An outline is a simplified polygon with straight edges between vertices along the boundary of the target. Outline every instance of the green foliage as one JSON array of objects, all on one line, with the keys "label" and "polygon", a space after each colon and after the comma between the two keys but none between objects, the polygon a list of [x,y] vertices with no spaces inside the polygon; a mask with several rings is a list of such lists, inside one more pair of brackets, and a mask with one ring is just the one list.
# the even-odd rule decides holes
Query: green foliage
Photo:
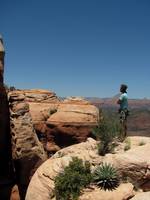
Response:
[{"label": "green foliage", "polygon": [[126,138],[125,142],[124,151],[126,151],[130,149],[131,149],[131,142],[130,138]]},{"label": "green foliage", "polygon": [[119,177],[116,170],[112,165],[108,164],[103,164],[99,166],[98,166],[94,172],[93,175],[93,179],[96,184],[102,189],[107,190],[112,190],[116,189],[119,185]]},{"label": "green foliage", "polygon": [[99,154],[103,156],[104,155],[107,153],[112,152],[114,148],[115,144],[115,142],[114,141],[120,136],[121,128],[119,121],[116,121],[118,120],[112,118],[111,121],[108,116],[104,115],[99,122],[97,126],[93,128],[92,132],[93,134],[97,139],[98,140],[100,140],[100,144],[98,144],[98,150]]},{"label": "green foliage", "polygon": [[91,182],[92,177],[90,169],[90,163],[88,162],[82,163],[84,162],[80,159],[76,157],[73,157],[72,160],[67,167],[65,167],[64,171],[58,175],[55,179],[55,189],[56,199],[59,200],[77,200],[80,194],[80,191],[85,187]]},{"label": "green foliage", "polygon": [[99,155],[103,156],[107,153],[114,153],[114,149],[116,145],[116,143],[114,142],[110,142],[108,143],[104,141],[102,141],[98,143],[97,146]]}]

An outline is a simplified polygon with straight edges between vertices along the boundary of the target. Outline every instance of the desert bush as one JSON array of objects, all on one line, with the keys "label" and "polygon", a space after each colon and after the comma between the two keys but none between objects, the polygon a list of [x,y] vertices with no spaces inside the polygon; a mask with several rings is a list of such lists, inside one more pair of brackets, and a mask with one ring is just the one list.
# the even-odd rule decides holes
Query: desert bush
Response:
[{"label": "desert bush", "polygon": [[82,189],[88,185],[91,181],[92,177],[90,169],[90,163],[88,162],[83,163],[82,159],[76,158],[78,157],[73,157],[72,160],[67,167],[65,167],[64,171],[58,175],[55,179],[55,191],[56,199],[59,200],[77,200],[79,196]]},{"label": "desert bush", "polygon": [[127,150],[131,149],[131,142],[130,138],[126,138],[125,141],[124,151],[128,151]]},{"label": "desert bush", "polygon": [[104,164],[103,164],[97,167],[93,173],[93,180],[96,184],[96,185],[102,189],[107,190],[112,190],[116,189],[119,185],[119,177],[115,168],[110,164],[106,164],[108,163]]},{"label": "desert bush", "polygon": [[113,151],[115,145],[115,141],[120,137],[121,127],[119,121],[112,119],[110,120],[107,116],[103,115],[103,116],[96,127],[94,127],[92,131],[93,135],[98,139],[96,140],[100,140],[100,143],[98,145],[98,150],[99,154],[103,156],[105,154]]}]

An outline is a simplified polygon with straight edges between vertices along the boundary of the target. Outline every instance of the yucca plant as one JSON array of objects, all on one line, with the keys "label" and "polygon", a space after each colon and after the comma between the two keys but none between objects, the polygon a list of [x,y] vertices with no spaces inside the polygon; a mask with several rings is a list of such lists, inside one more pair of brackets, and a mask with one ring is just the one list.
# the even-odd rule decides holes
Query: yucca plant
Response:
[{"label": "yucca plant", "polygon": [[93,180],[99,188],[106,190],[112,190],[116,189],[119,185],[119,177],[115,168],[110,164],[106,164],[108,163],[104,164],[103,164],[97,167],[93,174]]}]

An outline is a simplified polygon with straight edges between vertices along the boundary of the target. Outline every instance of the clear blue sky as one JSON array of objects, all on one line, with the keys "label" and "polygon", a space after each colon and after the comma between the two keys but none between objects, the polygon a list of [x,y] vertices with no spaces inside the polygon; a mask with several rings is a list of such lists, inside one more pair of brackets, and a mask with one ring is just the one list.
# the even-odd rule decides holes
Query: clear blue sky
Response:
[{"label": "clear blue sky", "polygon": [[35,88],[48,89],[54,91],[59,96],[77,96],[110,97],[117,94],[121,83],[125,83],[129,85],[128,93],[130,98],[141,98],[145,97],[150,98],[150,4],[150,0],[12,0],[0,0],[0,32],[3,36],[5,44],[6,53],[5,66],[5,83],[21,89]]}]

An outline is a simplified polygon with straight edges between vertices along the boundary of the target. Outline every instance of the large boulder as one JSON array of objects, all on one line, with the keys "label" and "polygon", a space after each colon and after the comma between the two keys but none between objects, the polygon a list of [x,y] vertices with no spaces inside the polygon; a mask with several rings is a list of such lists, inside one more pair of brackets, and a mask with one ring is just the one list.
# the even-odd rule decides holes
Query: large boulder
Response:
[{"label": "large boulder", "polygon": [[137,194],[132,198],[129,200],[150,200],[150,192],[142,192]]},{"label": "large boulder", "polygon": [[[33,125],[40,141],[42,142],[46,151],[50,154],[52,154],[64,147],[77,143],[85,141],[87,137],[91,136],[91,131],[92,127],[96,125],[98,120],[99,114],[98,109],[83,98],[71,97],[63,100],[57,97],[55,93],[50,91],[44,90],[18,90],[9,93],[11,94],[10,102],[13,101],[13,102],[24,99],[24,102],[28,103]],[[17,105],[17,108],[22,105]]]},{"label": "large boulder", "polygon": [[88,199],[97,200],[127,200],[132,197],[134,196],[133,185],[130,183],[124,183],[120,185],[116,190],[112,191],[108,191],[100,190],[101,189],[94,187],[96,188],[90,189],[85,189],[83,195],[80,196],[79,200],[90,200]]},{"label": "large boulder", "polygon": [[77,143],[79,143],[85,141],[88,137],[92,136],[91,130],[97,123],[99,115],[99,112],[97,108],[93,105],[92,105],[87,101],[81,98],[77,98],[73,97],[75,98],[68,98],[61,102],[58,107],[56,112],[49,116],[49,117],[46,122],[47,128],[47,133],[48,143],[53,143],[53,142],[61,148],[64,147]]},{"label": "large boulder", "polygon": [[[56,176],[60,172],[67,166],[72,159],[72,157],[78,157],[86,161],[90,161],[93,171],[95,167],[102,163],[109,163],[116,167],[122,181],[131,182],[134,186],[142,189],[142,185],[150,180],[150,156],[149,158],[150,150],[150,142],[142,146],[136,145],[138,146],[134,146],[131,150],[124,152],[118,152],[115,154],[108,154],[105,156],[98,156],[97,143],[93,138],[89,138],[86,142],[70,146],[59,151],[39,167],[33,176],[29,185],[26,197],[26,200],[31,200],[36,198],[38,200],[43,200],[54,199],[54,180]],[[119,200],[128,199],[133,196],[133,188],[131,184],[127,190],[126,184],[119,187],[123,189],[118,188],[119,193],[120,197],[117,195]],[[85,191],[85,192],[81,198],[86,199],[88,195],[90,198],[94,197],[90,193]],[[100,191],[94,188],[93,195],[97,198],[98,193],[100,196]],[[103,196],[103,200],[110,199],[110,194],[108,194],[106,199],[104,194]],[[118,194],[115,192],[113,194]],[[103,193],[107,194],[104,191]],[[126,199],[125,197],[126,194]]]},{"label": "large boulder", "polygon": [[87,104],[83,104],[85,103],[81,101],[80,104],[69,104],[69,101],[68,104],[61,104],[58,108],[57,112],[50,116],[48,120],[47,119],[47,124],[54,124],[71,125],[82,125],[86,126],[95,125],[98,119],[98,112],[97,108],[93,105]]},{"label": "large boulder", "polygon": [[129,180],[137,186],[135,187],[141,187],[142,189],[143,184],[148,183],[146,182],[150,181],[150,155],[149,157],[150,151],[150,143],[148,143],[142,146],[138,146],[123,153],[114,154],[109,154],[104,157],[103,162],[108,162],[113,164],[118,170],[121,176],[125,178],[127,180]]}]

